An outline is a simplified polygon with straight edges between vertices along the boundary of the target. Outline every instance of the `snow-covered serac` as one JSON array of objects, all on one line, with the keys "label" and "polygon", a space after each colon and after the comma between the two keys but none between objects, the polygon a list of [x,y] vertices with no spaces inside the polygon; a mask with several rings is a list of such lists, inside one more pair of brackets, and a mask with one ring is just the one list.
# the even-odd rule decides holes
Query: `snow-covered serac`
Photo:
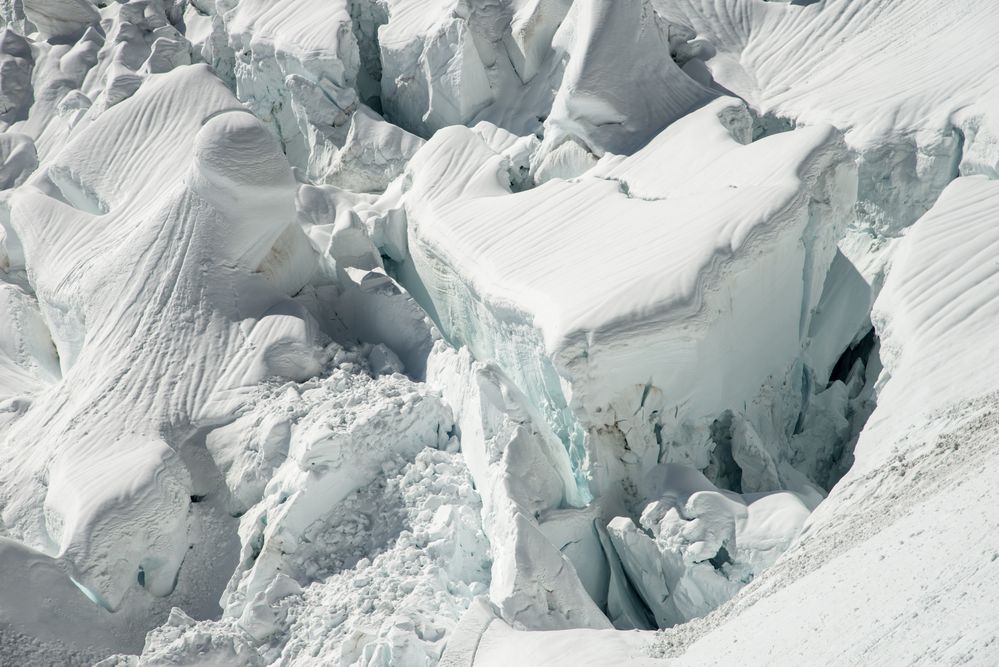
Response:
[{"label": "snow-covered serac", "polygon": [[418,666],[684,664],[988,664],[999,661],[995,494],[999,217],[999,7],[987,0],[791,0],[3,0],[0,36],[0,664]]}]

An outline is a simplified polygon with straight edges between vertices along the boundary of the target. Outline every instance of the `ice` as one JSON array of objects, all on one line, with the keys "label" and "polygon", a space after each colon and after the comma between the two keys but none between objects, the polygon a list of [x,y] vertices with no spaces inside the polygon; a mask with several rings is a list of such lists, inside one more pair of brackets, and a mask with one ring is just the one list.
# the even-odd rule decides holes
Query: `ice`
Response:
[{"label": "ice", "polygon": [[686,664],[988,664],[998,661],[995,619],[995,438],[999,132],[999,11],[987,0],[958,3],[825,0],[0,0],[0,663],[16,665],[296,665],[387,666]]},{"label": "ice", "polygon": [[[58,558],[71,575],[109,609],[118,609],[139,577],[154,595],[171,594],[198,520],[191,513],[192,482],[184,461],[163,438],[164,432],[184,433],[208,410],[209,397],[274,373],[309,374],[318,368],[307,319],[279,306],[282,297],[252,275],[294,215],[294,181],[275,140],[249,113],[231,110],[235,100],[204,67],[158,75],[131,99],[105,112],[9,199],[10,227],[16,233],[49,337],[54,341],[64,382],[38,398],[5,434],[4,452],[30,441],[35,454],[4,470],[4,524],[26,542]],[[241,281],[257,282],[259,298],[237,305],[225,291]],[[114,129],[122,122],[136,124],[142,130],[125,138]],[[31,436],[39,423],[47,423],[44,437]],[[200,283],[205,271],[214,276],[212,287]]]},{"label": "ice", "polygon": [[74,38],[79,36],[87,27],[97,23],[101,18],[94,5],[90,0],[57,0],[50,2],[43,0],[22,0],[22,8],[25,18],[33,24],[44,38]]},{"label": "ice", "polygon": [[[636,155],[575,181],[557,181],[514,195],[504,185],[501,157],[470,132],[456,128],[440,131],[411,161],[412,187],[406,195],[413,266],[444,334],[467,345],[478,357],[495,360],[544,413],[569,450],[582,489],[610,498],[610,507],[644,499],[623,497],[620,481],[631,478],[640,487],[645,470],[665,456],[703,468],[709,464],[709,424],[727,409],[742,408],[754,429],[782,430],[788,426],[770,421],[768,401],[747,412],[744,405],[788,377],[807,336],[808,324],[852,200],[850,163],[832,131],[818,128],[779,135],[745,146],[734,140],[718,118],[736,113],[737,103],[724,99],[682,119]],[[664,179],[648,190],[639,180],[632,195],[627,174],[632,164],[678,161],[686,130],[707,127],[715,146],[696,149],[706,157],[701,168],[663,172]],[[719,364],[728,350],[746,350],[727,367]],[[764,330],[756,320],[764,303],[771,314]],[[684,224],[696,209],[701,221],[695,228]],[[625,440],[620,421],[630,419],[634,426]],[[638,238],[641,255],[622,250]],[[677,448],[666,453],[659,443],[677,439]],[[617,232],[614,225],[627,224],[628,234]],[[627,443],[630,458],[616,451]]]},{"label": "ice", "polygon": [[[472,605],[455,632],[461,639],[450,644],[441,663],[447,667],[471,664],[493,666],[528,663],[596,666],[616,664],[624,660],[626,664],[642,666],[658,664],[646,651],[646,638],[640,633],[617,631],[608,629],[595,631],[569,630],[541,632],[518,632],[497,618],[487,605]],[[584,653],[578,649],[581,641],[589,649]]]},{"label": "ice", "polygon": [[[300,386],[274,387],[273,395],[252,402],[255,406],[243,417],[265,425],[257,455],[239,467],[225,466],[225,460],[242,449],[227,436],[209,434],[209,451],[230,455],[217,459],[235,497],[244,497],[240,530],[243,545],[242,563],[233,576],[224,604],[229,614],[238,614],[247,601],[266,588],[276,572],[294,570],[310,553],[308,532],[320,529],[323,516],[352,493],[372,483],[382,471],[382,466],[397,457],[412,458],[423,448],[445,446],[452,416],[444,405],[399,376],[383,376],[374,382],[363,373],[355,376],[341,371],[322,381]],[[263,490],[254,478],[266,481]],[[360,459],[355,445],[364,453]]]},{"label": "ice", "polygon": [[[813,516],[798,548],[762,576],[750,594],[689,637],[674,637],[682,646],[693,641],[680,663],[698,664],[736,658],[751,661],[769,655],[791,656],[778,660],[789,664],[797,656],[851,662],[993,661],[995,628],[984,607],[968,602],[991,595],[996,544],[991,531],[968,530],[968,525],[988,526],[995,468],[992,446],[996,437],[994,337],[989,330],[997,302],[995,264],[974,259],[992,253],[998,240],[994,223],[998,191],[995,182],[978,177],[960,179],[948,186],[932,210],[919,220],[901,243],[873,315],[882,339],[885,372],[879,380],[878,405],[856,447],[856,463]],[[856,640],[845,644],[837,639],[848,635]],[[967,341],[967,346],[953,347],[953,340]],[[858,599],[868,603],[854,610]]]},{"label": "ice", "polygon": [[[615,2],[604,0],[586,0],[574,4],[555,40],[566,53],[565,71],[545,125],[544,141],[537,157],[537,171],[551,175],[552,167],[549,163],[568,142],[574,142],[587,152],[598,157],[605,153],[630,154],[643,146],[668,124],[715,95],[683,73],[673,60],[669,41],[670,25],[662,21],[646,0]],[[574,176],[585,170],[560,169],[557,174],[564,177]]]},{"label": "ice", "polygon": [[[497,58],[496,47],[488,44],[489,32],[499,29],[495,23],[503,18],[501,7],[490,8],[485,2],[473,3],[467,18],[449,16],[450,10],[446,2],[429,3],[429,7],[410,0],[389,3],[389,21],[379,32],[379,43],[382,66],[382,98],[386,114],[408,130],[425,136],[444,126],[469,122],[484,108],[495,100],[486,68]],[[477,45],[481,39],[486,57],[485,63]]]},{"label": "ice", "polygon": [[352,116],[345,142],[329,172],[328,181],[346,189],[360,192],[384,190],[398,176],[403,172],[405,165],[423,143],[421,139],[383,120],[376,114],[362,105]]},{"label": "ice", "polygon": [[792,492],[740,495],[718,489],[696,471],[684,466],[667,465],[656,478],[665,495],[648,504],[641,516],[641,529],[630,519],[623,517],[614,518],[607,527],[610,537],[626,572],[661,627],[673,626],[706,614],[730,598],[746,583],[772,565],[797,537],[811,509]]},{"label": "ice", "polygon": [[60,377],[59,363],[46,326],[33,296],[23,286],[2,282],[0,286],[0,310],[5,316],[0,325],[0,400],[8,411],[17,411],[27,406],[20,402],[41,391]]},{"label": "ice", "polygon": [[[490,597],[505,621],[530,629],[558,629],[576,627],[604,628],[609,625],[582,582],[570,555],[564,552],[564,540],[552,540],[543,517],[546,511],[581,503],[566,453],[556,436],[534,413],[526,397],[496,368],[472,361],[466,348],[457,353],[438,342],[433,354],[427,380],[443,387],[445,398],[456,408],[464,456],[483,499],[483,526],[494,548]],[[601,566],[604,555],[596,543],[575,562]],[[593,533],[593,517],[583,518],[583,530]],[[598,581],[593,590],[606,589],[607,583]]]},{"label": "ice", "polygon": [[[715,51],[704,63],[716,84],[746,100],[761,117],[801,125],[829,123],[844,132],[846,142],[858,155],[858,208],[848,236],[850,260],[859,266],[870,266],[863,273],[875,298],[886,263],[885,239],[895,238],[929,209],[951,179],[960,173],[988,173],[994,162],[992,121],[999,80],[991,64],[999,53],[989,36],[996,18],[995,5],[977,1],[959,9],[924,0],[909,3],[903,8],[886,8],[880,3],[856,3],[840,0],[804,4],[731,0],[685,0],[653,3],[668,21],[685,27]],[[983,48],[965,49],[967,44],[981,44]],[[956,55],[940,59],[942,52]]]}]

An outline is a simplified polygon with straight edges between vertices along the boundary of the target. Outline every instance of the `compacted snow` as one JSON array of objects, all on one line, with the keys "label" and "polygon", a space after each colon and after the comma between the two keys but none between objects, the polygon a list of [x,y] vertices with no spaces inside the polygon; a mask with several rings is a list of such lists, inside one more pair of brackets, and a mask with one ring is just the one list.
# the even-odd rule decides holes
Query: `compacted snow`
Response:
[{"label": "compacted snow", "polygon": [[134,0],[4,0],[0,8],[0,665],[329,665],[346,666],[984,664],[999,663],[999,496],[999,415],[999,6],[990,0]]}]

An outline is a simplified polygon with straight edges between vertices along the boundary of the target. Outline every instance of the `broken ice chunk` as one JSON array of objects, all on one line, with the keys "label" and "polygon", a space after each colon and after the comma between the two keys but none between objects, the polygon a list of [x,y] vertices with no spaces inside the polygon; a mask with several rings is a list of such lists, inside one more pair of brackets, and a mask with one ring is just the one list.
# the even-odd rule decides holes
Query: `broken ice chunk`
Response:
[{"label": "broken ice chunk", "polygon": [[687,467],[667,464],[650,471],[663,495],[645,508],[638,527],[631,518],[617,517],[607,527],[614,548],[630,581],[662,627],[679,624],[704,615],[729,599],[758,574],[774,563],[796,538],[809,515],[809,509],[798,495],[786,491],[742,495],[717,489],[700,472]]}]

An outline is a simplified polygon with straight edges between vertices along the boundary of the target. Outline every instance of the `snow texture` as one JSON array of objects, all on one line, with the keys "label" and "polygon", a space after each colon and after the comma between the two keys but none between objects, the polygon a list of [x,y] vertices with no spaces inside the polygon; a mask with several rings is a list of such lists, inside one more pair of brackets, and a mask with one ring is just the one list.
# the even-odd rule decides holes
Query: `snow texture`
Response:
[{"label": "snow texture", "polygon": [[999,361],[999,4],[986,0],[229,0],[0,0],[0,665],[312,665],[316,666],[986,664],[999,662],[996,458]]}]

